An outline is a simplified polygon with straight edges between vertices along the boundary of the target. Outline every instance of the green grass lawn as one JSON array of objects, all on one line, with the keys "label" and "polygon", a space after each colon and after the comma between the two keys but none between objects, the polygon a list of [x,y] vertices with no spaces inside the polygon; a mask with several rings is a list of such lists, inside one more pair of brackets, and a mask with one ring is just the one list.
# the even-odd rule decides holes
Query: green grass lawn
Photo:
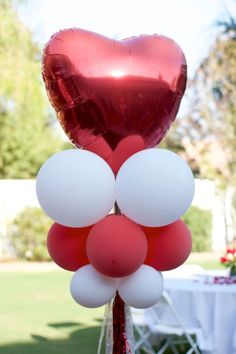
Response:
[{"label": "green grass lawn", "polygon": [[[97,350],[97,346],[100,333],[101,324],[104,313],[104,308],[94,309],[86,309],[76,304],[70,296],[69,285],[73,273],[68,272],[61,270],[56,271],[42,272],[26,272],[22,271],[8,272],[0,272],[0,354],[95,354]],[[200,264],[206,269],[218,269],[222,268],[218,260],[210,259],[208,260],[199,258],[199,260],[192,262]]]},{"label": "green grass lawn", "polygon": [[78,305],[72,300],[69,290],[69,284],[72,273],[64,271],[56,271],[54,272],[4,272],[0,273],[0,354],[92,354],[96,353],[97,347],[104,310],[103,308],[95,309],[87,309]]}]

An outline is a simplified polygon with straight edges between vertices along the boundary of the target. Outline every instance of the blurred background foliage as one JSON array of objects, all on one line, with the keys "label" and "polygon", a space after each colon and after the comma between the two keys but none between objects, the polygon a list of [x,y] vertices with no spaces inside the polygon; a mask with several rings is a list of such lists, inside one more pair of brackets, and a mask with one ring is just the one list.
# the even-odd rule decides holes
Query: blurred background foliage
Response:
[{"label": "blurred background foliage", "polygon": [[[173,129],[166,138],[164,142],[165,145],[183,154],[191,165],[195,175],[201,178],[205,178],[217,180],[223,187],[227,186],[229,183],[235,185],[236,159],[236,79],[236,25],[228,30],[227,23],[219,23],[220,28],[223,26],[208,55],[200,64],[193,79],[189,80],[188,87],[186,94],[188,99],[188,105],[187,114],[174,124]],[[234,23],[232,19],[229,19],[230,23]]]},{"label": "blurred background foliage", "polygon": [[[218,27],[218,34],[208,54],[198,67],[193,78],[189,80],[186,94],[188,107],[185,114],[181,119],[177,119],[172,129],[164,141],[163,145],[181,154],[189,163],[194,173],[195,177],[206,179],[214,180],[217,188],[217,192],[222,201],[225,222],[226,244],[228,241],[229,227],[236,229],[236,69],[236,20],[228,12],[227,19],[223,21],[219,21],[214,25]],[[232,202],[230,212],[227,211],[227,201],[229,189],[233,190],[232,197]],[[228,225],[227,218],[227,214],[231,213],[229,218],[232,225]],[[236,241],[236,234],[233,239]]]},{"label": "blurred background foliage", "polygon": [[36,207],[29,207],[22,210],[16,217],[12,222],[9,228],[9,236],[17,258],[33,261],[46,261],[51,259],[47,251],[46,242],[46,236],[50,227],[52,224],[52,220],[49,219],[42,210]]},{"label": "blurred background foliage", "polygon": [[12,1],[0,1],[0,75],[1,79],[0,92],[0,178],[16,179],[29,178],[33,178],[42,164],[48,157],[61,148],[62,142],[52,129],[53,122],[50,115],[40,76],[41,68],[39,47],[33,42],[31,33],[22,23],[12,5]]},{"label": "blurred background foliage", "polygon": [[[208,54],[198,67],[194,76],[189,80],[186,94],[187,100],[187,107],[183,116],[176,120],[168,135],[163,141],[161,146],[181,154],[191,166],[195,176],[199,178],[215,180],[223,203],[229,186],[234,189],[234,199],[231,212],[233,222],[236,227],[236,200],[235,196],[236,186],[236,74],[236,20],[228,14],[228,18],[215,24],[218,28],[218,34]],[[70,145],[64,142],[55,129],[55,116],[50,107],[46,96],[41,77],[41,48],[34,42],[32,34],[21,21],[15,9],[17,1],[9,0],[0,0],[0,75],[1,79],[0,92],[0,179],[23,179],[34,178],[43,162],[52,154]],[[26,251],[31,249],[32,234],[39,243],[36,251],[42,255],[32,254],[36,259],[48,257],[37,251],[41,246],[40,232],[44,234],[48,230],[47,222],[37,211],[29,210],[24,210],[14,222],[12,238],[13,243],[19,233],[24,239],[24,246],[15,247],[19,256],[26,257]],[[194,244],[193,250],[207,250],[209,246],[208,235],[211,216],[205,212],[193,208],[183,217],[193,231]],[[29,224],[34,228],[31,235],[28,228]],[[41,222],[44,229],[40,231],[39,222]],[[195,238],[201,239],[201,246],[199,242]],[[207,226],[203,228],[204,221]]]},{"label": "blurred background foliage", "polygon": [[[1,76],[0,97],[0,178],[34,178],[41,164],[52,154],[63,148],[64,143],[54,129],[55,115],[51,110],[46,96],[41,77],[41,48],[34,42],[32,34],[21,21],[15,9],[15,5],[23,0],[0,0],[0,72]],[[206,58],[201,62],[193,78],[189,80],[186,94],[188,107],[184,115],[175,121],[174,125],[161,145],[182,154],[189,162],[196,177],[215,179],[224,187],[230,183],[235,185],[235,176],[236,164],[235,160],[236,148],[236,92],[235,88],[236,74],[235,68],[236,62],[236,21],[229,14],[227,20],[218,22],[219,34]]]},{"label": "blurred background foliage", "polygon": [[192,235],[192,252],[205,252],[211,250],[211,239],[212,219],[212,215],[210,210],[203,210],[195,206],[191,206],[187,212],[183,215],[182,219],[188,226],[191,231]]}]

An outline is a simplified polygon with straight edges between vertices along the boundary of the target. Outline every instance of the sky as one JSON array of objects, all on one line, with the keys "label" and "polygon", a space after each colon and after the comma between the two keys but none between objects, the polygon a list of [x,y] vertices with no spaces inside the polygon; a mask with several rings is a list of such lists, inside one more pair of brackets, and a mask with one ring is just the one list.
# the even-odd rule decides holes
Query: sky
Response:
[{"label": "sky", "polygon": [[188,66],[189,75],[192,76],[199,63],[207,54],[211,45],[217,35],[217,31],[216,20],[226,18],[229,12],[232,15],[236,16],[236,0],[31,0],[21,4],[18,9],[19,14],[24,23],[32,30],[35,40],[43,46],[49,39],[52,34],[62,29],[76,27],[93,31],[112,38],[120,39],[143,34],[149,34],[158,33],[169,37],[175,40],[181,47],[186,55]]}]

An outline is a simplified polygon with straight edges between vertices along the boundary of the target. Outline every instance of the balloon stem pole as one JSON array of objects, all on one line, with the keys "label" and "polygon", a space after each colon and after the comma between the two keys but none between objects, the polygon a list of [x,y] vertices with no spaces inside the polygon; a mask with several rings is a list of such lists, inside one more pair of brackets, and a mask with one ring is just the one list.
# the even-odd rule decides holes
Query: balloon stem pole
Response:
[{"label": "balloon stem pole", "polygon": [[126,345],[127,341],[126,336],[126,331],[125,310],[125,305],[123,301],[117,292],[113,303],[113,349],[112,354],[126,354]]},{"label": "balloon stem pole", "polygon": [[115,211],[115,215],[121,215],[121,212],[119,208],[117,203],[115,203],[114,207]]},{"label": "balloon stem pole", "polygon": [[[127,352],[127,345],[126,326],[125,305],[123,301],[117,292],[113,302],[113,310],[112,308],[113,314],[113,349],[112,354],[126,354]],[[120,216],[121,212],[116,202],[115,204],[115,214]],[[131,354],[130,350],[129,351]]]}]

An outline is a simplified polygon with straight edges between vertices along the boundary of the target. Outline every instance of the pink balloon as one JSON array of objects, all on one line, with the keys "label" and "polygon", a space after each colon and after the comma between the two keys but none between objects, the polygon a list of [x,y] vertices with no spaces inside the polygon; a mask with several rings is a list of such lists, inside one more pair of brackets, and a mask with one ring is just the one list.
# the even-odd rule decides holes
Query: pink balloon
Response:
[{"label": "pink balloon", "polygon": [[147,240],[144,232],[141,227],[122,215],[109,215],[101,221],[94,225],[89,233],[86,247],[89,260],[95,269],[99,272],[110,277],[124,277],[136,271],[143,263],[147,253]]}]

